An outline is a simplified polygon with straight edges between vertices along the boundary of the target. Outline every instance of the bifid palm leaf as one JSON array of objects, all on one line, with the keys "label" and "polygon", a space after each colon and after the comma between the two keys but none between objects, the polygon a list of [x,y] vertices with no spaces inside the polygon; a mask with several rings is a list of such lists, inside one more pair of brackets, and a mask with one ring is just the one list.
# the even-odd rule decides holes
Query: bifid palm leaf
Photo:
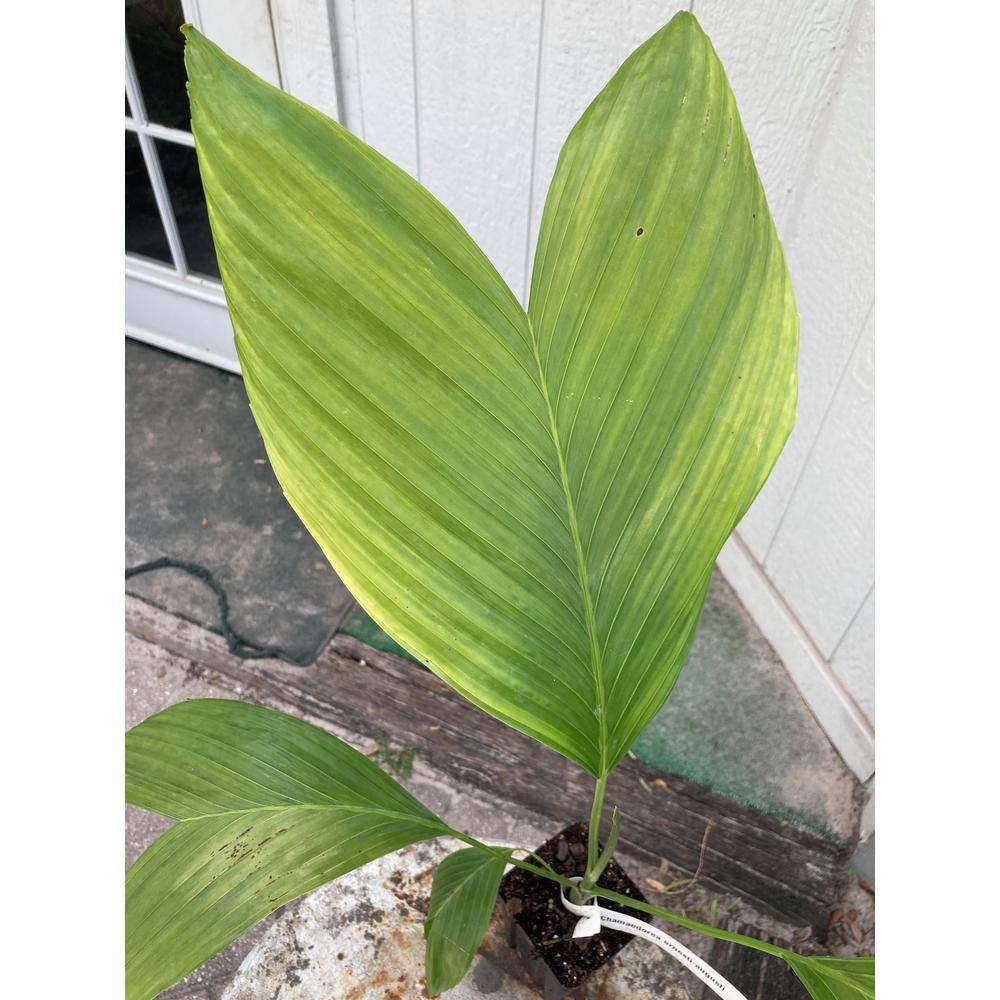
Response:
[{"label": "bifid palm leaf", "polygon": [[713,49],[693,18],[680,15],[632,55],[590,107],[566,142],[546,205],[527,316],[467,232],[423,187],[340,126],[258,79],[189,27],[187,53],[194,133],[216,246],[250,403],[285,494],[354,594],[385,630],[476,705],[604,777],[668,696],[693,636],[716,554],[763,483],[793,423],[797,322],[785,264],[729,87]]}]

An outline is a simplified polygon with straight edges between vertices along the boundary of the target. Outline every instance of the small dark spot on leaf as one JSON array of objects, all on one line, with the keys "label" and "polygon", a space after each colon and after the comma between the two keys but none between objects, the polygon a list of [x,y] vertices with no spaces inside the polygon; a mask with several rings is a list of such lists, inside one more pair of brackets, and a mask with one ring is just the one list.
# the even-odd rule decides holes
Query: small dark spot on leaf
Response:
[{"label": "small dark spot on leaf", "polygon": [[637,237],[642,235],[644,231],[643,227],[639,227],[636,231],[636,235]]}]

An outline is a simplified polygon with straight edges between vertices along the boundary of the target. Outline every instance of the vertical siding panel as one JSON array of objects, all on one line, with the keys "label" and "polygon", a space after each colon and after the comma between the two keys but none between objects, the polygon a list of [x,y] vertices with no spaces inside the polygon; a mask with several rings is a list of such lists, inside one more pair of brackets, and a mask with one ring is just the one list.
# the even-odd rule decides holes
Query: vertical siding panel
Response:
[{"label": "vertical siding panel", "polygon": [[231,56],[276,87],[281,85],[268,0],[199,0],[197,7],[200,14],[201,29],[206,36],[221,47]]},{"label": "vertical siding panel", "polygon": [[874,322],[870,314],[833,400],[764,568],[823,654],[829,659],[874,583]]},{"label": "vertical siding panel", "polygon": [[[767,484],[739,527],[735,546],[743,545],[793,614],[770,638],[804,629],[819,655],[830,658],[849,626],[852,635],[838,651],[839,663],[825,664],[864,713],[871,711],[872,648],[862,634],[874,612],[866,602],[873,576],[873,440],[870,325],[860,334],[874,297],[874,115],[873,0],[824,0],[796,5],[770,0],[697,0],[695,10],[727,67],[786,251],[801,315],[798,416],[795,429]],[[823,725],[844,715],[831,688],[798,680]],[[853,760],[852,740],[842,733],[836,744]]]},{"label": "vertical siding panel", "polygon": [[618,64],[622,62],[643,42],[667,23],[680,10],[690,10],[694,7],[691,0],[633,0],[624,6],[622,30],[618,38]]},{"label": "vertical siding panel", "polygon": [[338,92],[339,122],[360,138],[364,139],[364,115],[362,102],[355,0],[337,0],[332,4],[335,68]]},{"label": "vertical siding panel", "polygon": [[338,120],[339,114],[334,66],[332,23],[327,5],[309,0],[270,0],[276,47],[281,71],[282,84],[285,90],[331,117]]},{"label": "vertical siding panel", "polygon": [[421,181],[454,213],[484,250],[517,296],[522,299],[535,108],[535,97],[541,6],[539,0],[489,0],[416,3],[417,88],[420,102],[419,132]]},{"label": "vertical siding panel", "polygon": [[803,185],[814,137],[822,133],[838,70],[851,32],[856,0],[812,0],[808,3],[789,3],[785,0],[696,0],[695,13],[722,60],[733,89],[779,233],[786,238],[796,195]]},{"label": "vertical siding panel", "polygon": [[853,697],[868,720],[874,727],[875,715],[874,692],[875,628],[875,597],[873,589],[869,594],[834,655],[832,665],[834,672]]},{"label": "vertical siding panel", "polygon": [[418,177],[417,122],[418,118],[413,39],[414,0],[380,0],[376,3],[361,1],[354,4],[359,86],[363,103],[363,139],[413,176]]},{"label": "vertical siding panel", "polygon": [[618,54],[623,9],[626,5],[609,4],[598,0],[546,0],[540,64],[537,119],[527,252],[526,285],[530,289],[530,276],[545,199],[562,145],[571,129],[592,99],[612,76],[619,63]]},{"label": "vertical siding panel", "polygon": [[[809,60],[819,59],[826,44],[825,63],[843,57],[831,87],[807,72],[803,89],[812,95],[808,106],[790,95],[805,71],[797,67],[802,58],[788,53],[790,77],[776,95],[786,94],[803,129],[794,128],[774,107],[769,109],[765,99],[777,68],[757,69],[755,86],[748,83],[754,67],[742,67],[739,58],[730,69],[731,76],[748,75],[747,94],[737,89],[737,97],[749,108],[763,101],[762,110],[750,110],[748,128],[780,224],[801,317],[798,415],[795,429],[766,487],[740,526],[739,533],[757,560],[764,562],[873,297],[874,215],[873,10],[871,0],[859,0],[846,45],[838,39],[846,18],[831,13],[830,28],[820,36],[806,35]],[[814,14],[812,5],[779,5],[790,19],[796,9],[808,19]],[[817,132],[813,150],[807,150],[807,131]],[[783,148],[782,132],[788,133],[787,148]]]},{"label": "vertical siding panel", "polygon": [[609,3],[605,0],[545,0],[539,75],[539,88],[527,252],[526,287],[530,287],[530,276],[545,199],[561,148],[572,127],[623,61],[638,45],[666,23],[679,10],[689,8],[688,3],[653,0],[634,0],[630,3]]}]

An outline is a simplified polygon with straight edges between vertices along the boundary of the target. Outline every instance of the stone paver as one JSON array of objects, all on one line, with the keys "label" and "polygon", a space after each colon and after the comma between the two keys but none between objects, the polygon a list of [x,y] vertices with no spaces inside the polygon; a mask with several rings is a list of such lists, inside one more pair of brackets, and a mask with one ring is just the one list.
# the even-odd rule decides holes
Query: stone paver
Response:
[{"label": "stone paver", "polygon": [[[411,847],[375,862],[313,893],[273,924],[248,953],[224,996],[225,1000],[405,1000],[426,996],[423,978],[424,939],[422,926],[435,865],[460,844],[440,841]],[[688,1000],[690,995],[682,984],[671,977],[672,966],[654,946],[635,940],[573,995],[580,1000]],[[442,995],[449,1000],[470,1000],[488,996],[506,1000],[537,1000],[541,992],[519,968],[508,943],[503,919],[498,905],[484,944],[460,985]]]}]

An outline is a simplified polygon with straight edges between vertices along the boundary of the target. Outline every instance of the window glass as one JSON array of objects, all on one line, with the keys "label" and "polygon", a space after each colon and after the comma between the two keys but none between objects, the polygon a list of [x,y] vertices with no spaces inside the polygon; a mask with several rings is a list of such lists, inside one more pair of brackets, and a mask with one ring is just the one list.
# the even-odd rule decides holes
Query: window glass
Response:
[{"label": "window glass", "polygon": [[153,123],[190,131],[190,116],[183,59],[184,39],[179,30],[185,20],[180,0],[126,0],[125,11],[126,32],[147,115]]},{"label": "window glass", "polygon": [[219,272],[210,230],[206,204],[194,148],[170,142],[157,140],[156,144],[164,177],[190,271],[218,278]]},{"label": "window glass", "polygon": [[138,138],[135,133],[125,130],[125,245],[128,252],[171,264],[172,258],[142,154]]}]

